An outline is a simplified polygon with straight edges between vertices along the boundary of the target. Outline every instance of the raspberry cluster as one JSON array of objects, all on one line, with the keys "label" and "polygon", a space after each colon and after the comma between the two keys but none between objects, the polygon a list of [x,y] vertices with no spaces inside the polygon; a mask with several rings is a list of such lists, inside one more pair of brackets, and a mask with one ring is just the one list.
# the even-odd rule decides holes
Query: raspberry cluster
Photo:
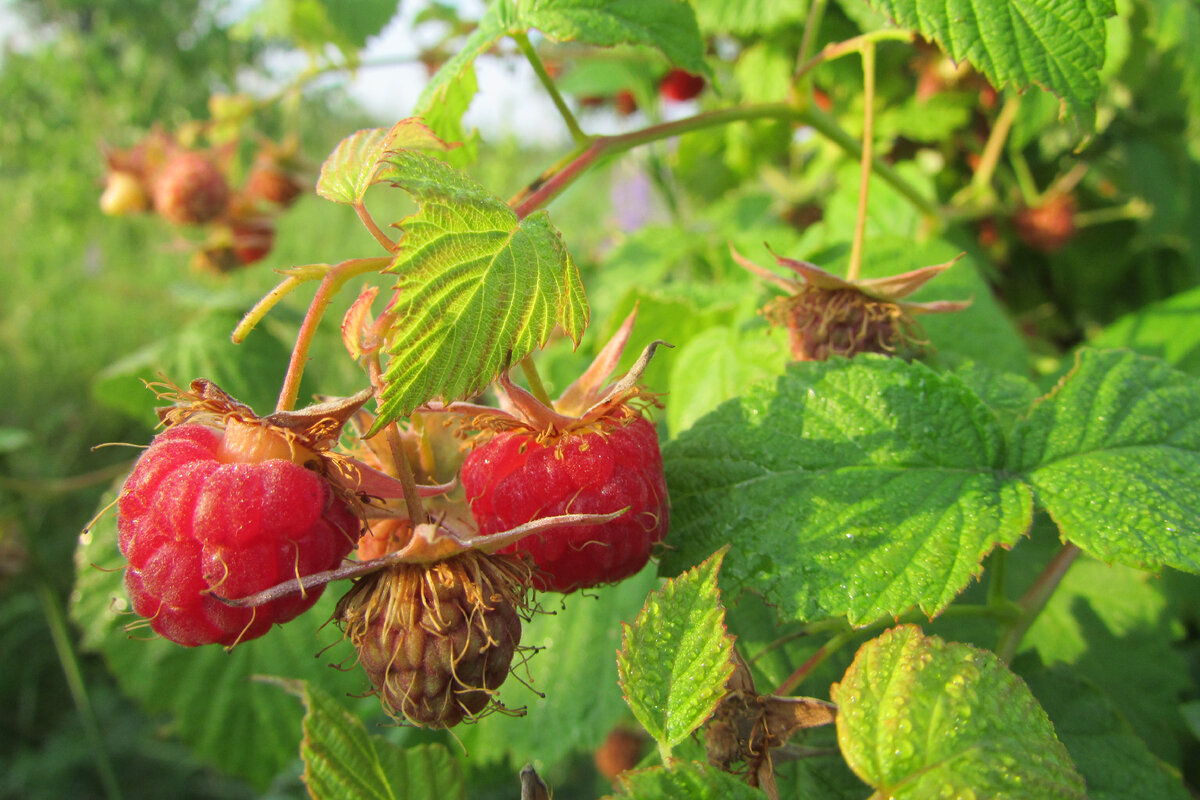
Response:
[{"label": "raspberry cluster", "polygon": [[159,635],[186,646],[214,643],[229,646],[264,635],[274,623],[289,621],[315,604],[324,587],[277,599],[253,608],[230,607],[217,598],[240,599],[283,582],[336,567],[355,545],[360,525],[358,517],[319,474],[285,458],[263,457],[264,453],[229,452],[224,430],[191,423],[175,425],[158,436],[138,461],[118,500],[119,545],[128,562],[124,580],[134,609]]}]

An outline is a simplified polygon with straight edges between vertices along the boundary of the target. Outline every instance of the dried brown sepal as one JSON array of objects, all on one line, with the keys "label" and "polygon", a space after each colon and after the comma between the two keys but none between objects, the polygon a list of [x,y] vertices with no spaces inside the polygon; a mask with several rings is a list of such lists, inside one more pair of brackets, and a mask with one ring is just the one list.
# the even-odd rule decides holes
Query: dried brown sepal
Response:
[{"label": "dried brown sepal", "polygon": [[429,728],[448,728],[503,708],[494,696],[508,675],[521,636],[521,614],[527,610],[527,588],[531,579],[530,567],[519,559],[470,552],[430,564],[399,564],[358,581],[339,602],[334,617],[355,650],[386,712],[398,721]]},{"label": "dried brown sepal", "polygon": [[771,800],[778,800],[778,793],[773,775],[772,753],[787,744],[789,739],[801,729],[834,723],[836,716],[836,705],[815,698],[764,696],[757,693],[748,666],[735,648],[732,655],[735,670],[727,682],[727,693],[706,725],[706,751],[710,764],[728,772],[735,772],[735,764],[741,763],[749,785],[762,788]]},{"label": "dried brown sepal", "polygon": [[849,281],[832,274],[811,263],[774,255],[778,263],[797,274],[800,280],[784,278],[750,261],[731,247],[732,258],[741,266],[784,290],[786,294],[769,302],[761,311],[769,322],[787,330],[793,359],[799,361],[825,360],[833,356],[851,357],[864,352],[895,354],[905,349],[927,345],[915,316],[924,313],[943,313],[965,309],[971,301],[910,302],[903,299],[957,262],[961,255],[952,261],[882,278]]}]

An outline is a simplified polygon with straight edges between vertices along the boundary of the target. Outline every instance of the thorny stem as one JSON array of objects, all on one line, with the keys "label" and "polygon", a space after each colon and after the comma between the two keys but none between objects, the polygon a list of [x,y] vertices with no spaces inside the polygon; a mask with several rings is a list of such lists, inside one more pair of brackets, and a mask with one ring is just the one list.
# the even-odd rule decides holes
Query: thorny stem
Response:
[{"label": "thorny stem", "polygon": [[286,411],[294,409],[299,393],[300,383],[307,361],[308,353],[322,316],[346,281],[358,275],[379,270],[389,264],[391,259],[386,257],[351,259],[329,268],[321,282],[300,327],[275,410]]},{"label": "thorny stem", "polygon": [[[510,202],[521,219],[551,201],[602,158],[617,154],[647,143],[736,122],[763,119],[787,120],[809,126],[854,158],[862,158],[862,144],[841,128],[832,117],[811,106],[800,108],[784,103],[739,106],[700,114],[686,118],[650,126],[630,133],[595,137],[565,162],[561,169],[547,176],[531,191],[522,192]],[[925,197],[882,159],[872,158],[872,171],[894,188],[928,217],[939,218],[940,210],[933,201]]]},{"label": "thorny stem", "polygon": [[353,205],[355,211],[364,225],[374,238],[390,253],[395,253],[398,248],[398,244],[394,241],[383,231],[378,226],[366,208],[364,200],[360,197]]},{"label": "thorny stem", "polygon": [[1002,631],[996,650],[998,656],[1006,663],[1011,662],[1023,638],[1046,605],[1070,567],[1081,553],[1080,549],[1072,543],[1068,543],[1063,546],[1017,603],[1020,612],[1018,617]]},{"label": "thorny stem", "polygon": [[856,220],[847,272],[847,280],[856,281],[860,275],[867,214],[867,206],[872,165],[875,74],[875,46],[873,41],[862,44],[862,65],[864,77],[864,97],[863,130],[859,193]]},{"label": "thorny stem", "polygon": [[517,33],[512,36],[534,70],[538,78],[546,90],[563,119],[574,141],[580,143],[587,141],[588,137],[581,128],[571,110],[568,106],[525,33]]}]

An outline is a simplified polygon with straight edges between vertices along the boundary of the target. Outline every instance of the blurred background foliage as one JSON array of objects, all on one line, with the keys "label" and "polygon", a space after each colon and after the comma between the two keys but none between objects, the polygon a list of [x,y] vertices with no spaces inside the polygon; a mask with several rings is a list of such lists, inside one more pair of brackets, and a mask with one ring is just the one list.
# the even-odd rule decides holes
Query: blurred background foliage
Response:
[{"label": "blurred background foliage", "polygon": [[[252,6],[204,0],[14,0],[0,74],[0,254],[0,380],[6,405],[0,438],[0,708],[0,798],[296,796],[299,761],[265,784],[220,774],[174,736],[170,717],[143,710],[123,693],[99,656],[83,651],[65,612],[76,575],[72,559],[80,531],[138,451],[98,443],[147,443],[153,429],[152,398],[135,379],[166,371],[177,381],[204,375],[233,386],[260,411],[272,403],[303,303],[286,304],[241,348],[222,335],[279,278],[271,269],[376,254],[353,213],[308,194],[280,220],[276,246],[266,261],[228,277],[189,269],[194,242],[149,217],[105,218],[96,204],[104,181],[103,146],[128,147],[157,125],[170,130],[208,117],[213,94],[274,92],[281,55],[333,51],[347,64],[395,12],[396,4],[373,3],[367,16],[338,17],[338,3],[271,0]],[[941,236],[972,254],[981,271],[954,286],[1011,323],[998,338],[955,344],[947,331],[947,357],[1009,347],[1008,369],[1053,376],[1070,350],[1084,342],[1134,347],[1200,374],[1200,15],[1200,5],[1166,0],[1122,0],[1111,26],[1095,133],[1058,120],[1058,102],[1040,91],[1025,93],[990,190],[956,205]],[[647,374],[651,385],[680,399],[666,411],[667,427],[679,431],[751,379],[770,374],[783,352],[753,313],[768,293],[728,260],[728,241],[760,260],[764,240],[780,253],[830,264],[844,263],[855,204],[856,168],[839,149],[776,122],[717,128],[620,159],[591,175],[553,205],[554,218],[584,271],[594,314],[584,350],[605,339],[635,302],[641,304],[641,337],[670,339],[679,349]],[[971,181],[998,113],[1016,95],[993,92],[928,46],[880,48],[880,149],[907,179],[947,203]],[[721,94],[699,100],[717,105],[778,98],[802,29],[793,13],[732,29],[713,3],[697,3]],[[567,64],[561,84],[594,126],[619,129],[630,121],[614,96],[628,89],[640,124],[661,117],[654,87],[667,65],[636,50],[578,52],[548,46],[546,62]],[[341,137],[361,127],[393,123],[411,109],[375,120],[337,84],[313,85],[255,113],[254,132],[276,140],[295,133],[313,170]],[[562,153],[498,133],[486,136],[472,174],[503,197],[515,192]],[[855,136],[862,101],[859,65],[849,58],[826,67],[817,79],[820,102]],[[556,763],[560,797],[593,797],[607,789],[589,755],[608,731],[581,733]],[[870,236],[904,242],[927,236],[921,216],[883,184],[873,190]],[[315,352],[308,392],[351,393],[358,378],[332,334]],[[414,18],[437,24],[445,35],[427,54],[435,68],[468,30],[453,7],[426,3]],[[819,44],[846,38],[873,21],[861,3],[830,3]],[[514,771],[502,761],[473,767],[471,797],[515,795]],[[1050,243],[1025,212],[1069,195],[1070,236]],[[561,383],[579,359],[561,344],[544,355],[546,377]],[[1193,680],[1179,688],[1194,695],[1199,661],[1194,644],[1180,647]],[[900,245],[867,271],[893,272],[914,266],[894,257]],[[383,198],[380,219],[399,219],[405,200]],[[1194,736],[1172,762],[1197,763]],[[780,631],[764,622],[764,643]]]}]

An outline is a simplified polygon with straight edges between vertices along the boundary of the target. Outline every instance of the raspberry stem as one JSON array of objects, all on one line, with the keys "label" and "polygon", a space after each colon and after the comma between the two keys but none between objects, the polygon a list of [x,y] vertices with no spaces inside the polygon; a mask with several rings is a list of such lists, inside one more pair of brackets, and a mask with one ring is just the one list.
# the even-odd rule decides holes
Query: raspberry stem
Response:
[{"label": "raspberry stem", "polygon": [[867,213],[867,206],[872,163],[875,74],[875,45],[873,41],[862,43],[861,49],[864,86],[863,134],[858,205],[847,275],[847,280],[852,281],[857,280],[860,275]]},{"label": "raspberry stem", "polygon": [[347,260],[330,268],[324,275],[300,327],[276,407],[276,411],[288,411],[294,409],[299,394],[300,382],[307,360],[310,347],[324,313],[344,284],[352,278],[365,273],[378,271],[391,263],[391,257],[376,257]]}]

